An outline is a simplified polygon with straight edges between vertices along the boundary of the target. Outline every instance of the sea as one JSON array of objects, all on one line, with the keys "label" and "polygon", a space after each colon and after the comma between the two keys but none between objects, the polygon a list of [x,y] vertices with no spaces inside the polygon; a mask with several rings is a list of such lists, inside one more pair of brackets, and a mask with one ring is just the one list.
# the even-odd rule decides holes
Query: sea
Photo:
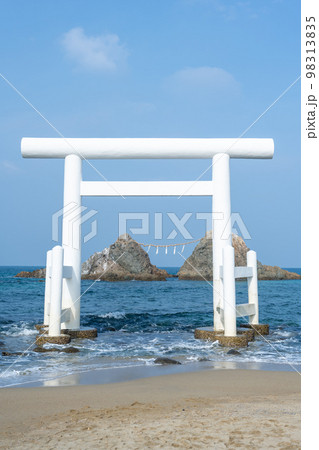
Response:
[{"label": "sea", "polygon": [[[300,344],[301,340],[300,325],[300,280],[270,281],[259,281],[259,303],[260,323],[270,324],[270,336],[259,337],[246,348],[239,350],[239,354],[230,354],[217,343],[194,339],[194,328],[213,326],[213,313],[212,286],[204,281],[189,281],[170,278],[165,281],[136,281],[114,282],[82,280],[81,326],[98,329],[97,339],[73,340],[69,345],[79,349],[79,353],[37,353],[33,351],[37,332],[34,325],[43,323],[44,282],[37,279],[15,278],[16,274],[23,270],[30,271],[38,267],[0,267],[0,387],[37,385],[50,384],[50,380],[61,379],[76,374],[119,368],[129,368],[133,371],[154,366],[156,357],[168,357],[181,362],[183,368],[208,363],[215,367],[266,367],[268,363],[273,368],[288,370],[300,370]],[[236,281],[236,303],[247,303],[247,282]],[[166,268],[169,273],[176,274],[179,268]],[[5,357],[1,352],[22,353]],[[292,271],[300,273],[300,268],[287,268]],[[238,325],[246,320],[238,320]]]}]

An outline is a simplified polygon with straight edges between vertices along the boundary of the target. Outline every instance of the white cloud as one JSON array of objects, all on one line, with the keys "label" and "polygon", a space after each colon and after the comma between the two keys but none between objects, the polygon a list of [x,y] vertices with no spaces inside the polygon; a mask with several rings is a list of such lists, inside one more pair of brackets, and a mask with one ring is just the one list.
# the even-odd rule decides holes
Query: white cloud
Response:
[{"label": "white cloud", "polygon": [[183,96],[187,95],[196,98],[219,98],[222,96],[238,95],[240,92],[240,85],[230,73],[220,68],[203,66],[205,67],[189,68],[183,69],[176,72],[165,80],[164,87],[172,93]]},{"label": "white cloud", "polygon": [[106,34],[98,36],[87,36],[82,28],[74,28],[64,34],[62,41],[62,45],[65,51],[66,55],[80,67],[94,71],[115,72],[124,65],[127,57],[127,51],[124,45],[120,43],[119,35],[113,34]]},{"label": "white cloud", "polygon": [[[257,19],[262,11],[265,10],[264,2],[259,3],[257,2],[252,2],[249,0],[234,0],[230,1],[220,0],[184,0],[185,3],[191,5],[200,5],[212,8],[226,20],[233,20],[238,19],[240,13],[244,13],[247,18],[253,19]],[[284,0],[273,0],[273,2],[282,1]]]},{"label": "white cloud", "polygon": [[1,161],[2,165],[6,171],[11,172],[16,172],[20,171],[20,168],[12,162],[10,161],[5,160]]}]

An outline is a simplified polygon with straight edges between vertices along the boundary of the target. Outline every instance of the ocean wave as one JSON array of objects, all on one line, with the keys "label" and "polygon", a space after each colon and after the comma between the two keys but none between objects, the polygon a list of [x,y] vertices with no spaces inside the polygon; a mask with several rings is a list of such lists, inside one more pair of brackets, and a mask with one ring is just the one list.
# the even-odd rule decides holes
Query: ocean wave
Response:
[{"label": "ocean wave", "polygon": [[24,325],[18,326],[16,323],[9,328],[1,330],[1,334],[3,335],[15,337],[24,336],[30,336],[35,335],[37,334],[37,330],[33,327],[32,328],[28,325]]},{"label": "ocean wave", "polygon": [[164,313],[156,311],[126,312],[120,310],[111,312],[96,314],[87,314],[83,316],[82,324],[87,327],[96,327],[99,332],[110,331],[108,327],[113,327],[117,331],[133,333],[162,332],[192,331],[199,326],[207,326],[211,323],[207,321],[207,315],[203,313],[183,312],[185,311],[178,312]]},{"label": "ocean wave", "polygon": [[96,317],[103,318],[108,318],[121,319],[126,317],[126,314],[124,312],[114,311],[116,312],[111,312],[103,314],[96,315],[98,316]]},{"label": "ocean wave", "polygon": [[[5,305],[5,313],[0,322],[0,343],[2,351],[18,353],[28,349],[26,353],[18,357],[0,357],[1,370],[8,368],[13,361],[18,360],[6,373],[6,383],[28,382],[41,376],[48,379],[85,370],[98,370],[107,368],[142,365],[153,365],[156,357],[165,356],[178,359],[184,364],[208,360],[216,367],[227,362],[295,364],[300,363],[300,283],[284,282],[261,282],[259,287],[261,300],[260,317],[261,323],[270,323],[270,336],[259,337],[246,348],[239,349],[240,355],[229,355],[227,349],[221,347],[218,342],[212,342],[194,339],[194,328],[211,326],[213,319],[213,306],[211,291],[205,283],[182,281],[150,283],[137,282],[113,283],[96,283],[84,296],[81,308],[81,327],[98,328],[98,339],[73,341],[69,344],[76,347],[81,351],[74,355],[54,352],[38,353],[31,351],[37,332],[34,328],[34,324],[43,321],[43,305],[44,287],[43,283],[13,279],[12,283],[2,283],[0,299]],[[238,303],[247,303],[247,285],[243,283],[236,286]],[[5,275],[16,273],[20,270],[7,269],[3,271]]]}]

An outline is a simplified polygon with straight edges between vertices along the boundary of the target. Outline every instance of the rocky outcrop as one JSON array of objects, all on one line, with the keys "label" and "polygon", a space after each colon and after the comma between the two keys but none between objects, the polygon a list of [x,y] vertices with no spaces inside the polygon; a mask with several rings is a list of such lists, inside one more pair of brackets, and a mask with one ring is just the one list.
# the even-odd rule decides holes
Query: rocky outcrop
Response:
[{"label": "rocky outcrop", "polygon": [[42,269],[37,269],[33,271],[30,272],[26,271],[19,272],[16,276],[15,274],[16,277],[29,278],[45,278],[46,269],[44,268]]},{"label": "rocky outcrop", "polygon": [[[146,281],[159,280],[166,280],[166,278],[171,277],[165,270],[159,269],[155,266],[151,264],[148,254],[144,251],[140,245],[127,234],[119,237],[116,242],[109,247],[99,252],[94,253],[89,259],[82,264],[82,279],[98,279],[108,281],[142,280]],[[212,280],[212,245],[211,232],[208,232],[206,236],[202,238],[194,250],[192,254],[185,262],[177,274],[179,279],[192,280]],[[271,266],[263,265],[258,260],[258,278],[261,280],[277,280],[300,279],[300,275],[287,271],[276,266]],[[247,253],[249,249],[242,238],[234,234],[232,240],[235,251],[235,266],[245,266],[247,263]],[[17,274],[16,277],[35,278],[45,278],[45,269],[38,269],[31,272],[24,271]]]},{"label": "rocky outcrop", "polygon": [[301,276],[299,274],[282,269],[281,268],[277,266],[273,266],[263,265],[258,261],[258,279],[263,280],[286,280],[301,279]]},{"label": "rocky outcrop", "polygon": [[[212,233],[208,232],[201,240],[194,250],[190,257],[187,259],[177,274],[179,279],[190,280],[212,280],[213,276],[212,272],[213,268],[212,259]],[[258,261],[258,279],[263,280],[277,280],[300,279],[300,275],[292,272],[287,271],[276,266],[265,266]],[[247,253],[249,249],[242,238],[233,234],[232,241],[235,251],[235,266],[247,266]]]},{"label": "rocky outcrop", "polygon": [[[150,263],[149,255],[144,251],[140,245],[127,234],[119,237],[115,243],[99,252],[94,253],[89,259],[82,264],[82,279],[90,279],[94,280],[98,279],[106,281],[120,281],[133,280],[154,281],[152,280],[162,281],[171,276],[165,270],[159,269]],[[38,269],[31,272],[20,272],[15,277],[40,278],[45,278],[45,269]]]},{"label": "rocky outcrop", "polygon": [[180,365],[182,364],[178,361],[170,358],[164,357],[159,357],[154,360],[155,365],[156,364],[167,365]]},{"label": "rocky outcrop", "polygon": [[155,280],[162,281],[171,276],[165,270],[159,269],[150,262],[149,256],[136,241],[126,234],[120,236],[114,244],[98,253],[93,254],[87,261],[82,264],[82,279],[98,279],[109,281],[141,280],[146,281],[151,281]]}]

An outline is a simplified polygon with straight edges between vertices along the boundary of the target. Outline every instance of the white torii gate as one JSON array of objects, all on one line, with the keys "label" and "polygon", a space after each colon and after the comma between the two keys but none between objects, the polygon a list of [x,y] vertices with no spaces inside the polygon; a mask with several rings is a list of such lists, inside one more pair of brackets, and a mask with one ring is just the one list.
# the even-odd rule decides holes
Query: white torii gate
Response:
[{"label": "white torii gate", "polygon": [[[272,139],[222,139],[200,138],[193,139],[177,138],[29,138],[23,138],[21,144],[22,156],[26,158],[65,158],[64,185],[64,206],[62,240],[63,246],[58,246],[48,253],[46,283],[44,324],[49,326],[49,336],[60,336],[61,329],[80,330],[81,254],[81,232],[74,233],[68,225],[67,209],[70,204],[81,209],[81,196],[212,196],[213,267],[214,332],[223,331],[225,336],[236,336],[236,313],[235,278],[247,277],[249,289],[249,304],[237,306],[237,315],[248,315],[250,324],[258,324],[257,253],[249,251],[247,267],[234,268],[234,251],[232,243],[230,181],[229,158],[270,159],[274,155],[274,143]],[[151,181],[91,182],[82,180],[82,159],[212,159],[212,181]],[[218,220],[214,220],[217,212]]]}]

